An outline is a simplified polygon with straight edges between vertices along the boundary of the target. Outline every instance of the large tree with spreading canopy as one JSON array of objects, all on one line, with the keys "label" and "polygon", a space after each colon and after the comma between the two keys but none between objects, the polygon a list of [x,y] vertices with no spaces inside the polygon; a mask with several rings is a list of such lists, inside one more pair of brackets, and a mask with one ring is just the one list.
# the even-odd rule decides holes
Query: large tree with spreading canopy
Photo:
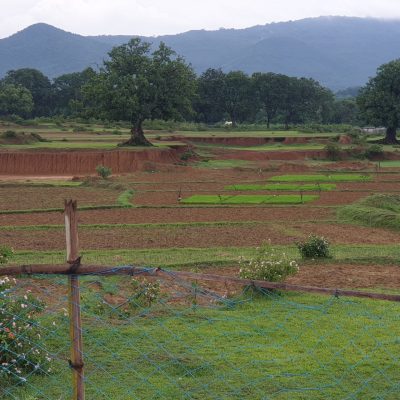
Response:
[{"label": "large tree with spreading canopy", "polygon": [[171,49],[161,42],[157,50],[151,52],[151,44],[143,41],[138,38],[134,38],[129,43],[113,48],[99,73],[84,88],[86,103],[91,109],[94,115],[111,120],[123,120],[131,122],[131,138],[123,145],[142,146],[152,145],[146,138],[143,131],[143,122],[147,119],[169,119],[180,120],[192,113],[192,99],[195,93],[196,77],[191,67]]}]

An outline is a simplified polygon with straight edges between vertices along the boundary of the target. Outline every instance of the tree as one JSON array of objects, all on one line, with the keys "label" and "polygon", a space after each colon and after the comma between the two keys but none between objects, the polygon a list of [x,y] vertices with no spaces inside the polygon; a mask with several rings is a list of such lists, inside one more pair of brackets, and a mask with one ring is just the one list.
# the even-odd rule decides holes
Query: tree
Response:
[{"label": "tree", "polygon": [[269,128],[272,121],[277,115],[279,110],[284,102],[284,94],[282,90],[282,84],[286,77],[283,75],[271,73],[256,73],[252,75],[252,80],[253,92],[256,98],[258,108],[264,112],[266,116],[267,127]]},{"label": "tree", "polygon": [[376,77],[370,79],[367,84],[361,91],[357,99],[358,104],[362,114],[368,122],[377,126],[386,126],[386,136],[381,142],[385,144],[398,144],[397,131],[400,121],[400,59],[399,59],[383,65],[378,68]]},{"label": "tree", "polygon": [[225,100],[224,96],[225,88],[225,81],[226,75],[221,69],[208,69],[198,78],[197,90],[198,96],[195,104],[195,108],[201,121],[208,123],[213,123],[221,121],[223,118],[225,110]]},{"label": "tree", "polygon": [[251,112],[250,102],[251,94],[251,82],[249,77],[241,71],[233,71],[226,74],[223,94],[224,104],[224,110],[228,115],[234,126],[236,126],[237,122],[242,122],[248,119]]},{"label": "tree", "polygon": [[280,111],[284,121],[287,130],[290,123],[302,123],[310,121],[317,122],[327,122],[329,115],[330,108],[333,103],[333,93],[329,90],[323,87],[317,82],[312,79],[302,78],[294,78],[285,76],[282,80],[281,85],[281,91],[284,96],[284,100],[281,106]]},{"label": "tree", "polygon": [[129,43],[113,48],[99,73],[84,87],[84,95],[86,103],[97,116],[113,120],[128,120],[132,126],[130,139],[124,145],[138,145],[147,146],[151,145],[144,135],[142,124],[147,119],[182,119],[192,113],[192,99],[195,93],[196,78],[191,67],[171,49],[162,42],[157,50],[151,53],[149,43],[143,42],[138,38],[134,38]]},{"label": "tree", "polygon": [[72,115],[77,113],[83,109],[83,99],[82,88],[95,77],[96,73],[91,67],[84,70],[85,71],[61,75],[53,81],[54,103],[54,114],[62,114],[66,116]]},{"label": "tree", "polygon": [[32,96],[34,104],[31,114],[32,117],[42,116],[46,116],[50,114],[52,109],[52,89],[50,80],[42,73],[36,69],[24,68],[23,69],[13,70],[8,72],[3,80],[5,84],[19,85],[29,90]]},{"label": "tree", "polygon": [[0,114],[5,116],[10,115],[17,115],[24,118],[28,116],[32,112],[33,106],[33,101],[31,93],[26,89],[21,86],[18,86],[9,84],[1,83],[0,86]]}]

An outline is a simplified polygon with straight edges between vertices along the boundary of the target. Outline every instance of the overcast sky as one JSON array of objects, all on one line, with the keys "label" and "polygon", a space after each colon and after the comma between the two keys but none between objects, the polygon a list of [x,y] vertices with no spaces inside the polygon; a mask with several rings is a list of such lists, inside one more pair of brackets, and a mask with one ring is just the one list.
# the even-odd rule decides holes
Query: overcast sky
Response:
[{"label": "overcast sky", "polygon": [[1,9],[0,18],[0,37],[6,37],[34,23],[44,22],[71,32],[87,35],[108,34],[132,34],[149,35],[172,34],[194,29],[242,28],[265,23],[291,20],[324,15],[339,15],[387,18],[400,18],[400,0],[0,0]]}]

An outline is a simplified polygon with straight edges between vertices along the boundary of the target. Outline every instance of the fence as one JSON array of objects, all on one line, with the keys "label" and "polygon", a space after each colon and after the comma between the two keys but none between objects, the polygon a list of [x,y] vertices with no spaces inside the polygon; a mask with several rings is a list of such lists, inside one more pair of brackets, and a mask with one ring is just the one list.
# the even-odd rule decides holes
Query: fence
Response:
[{"label": "fence", "polygon": [[[395,295],[292,286],[210,275],[131,266],[110,267],[81,264],[78,249],[76,202],[66,203],[67,265],[35,265],[0,268],[0,398],[29,400],[50,399],[130,399],[397,399],[400,386],[400,361],[399,296]],[[287,291],[283,296],[277,289]]]}]

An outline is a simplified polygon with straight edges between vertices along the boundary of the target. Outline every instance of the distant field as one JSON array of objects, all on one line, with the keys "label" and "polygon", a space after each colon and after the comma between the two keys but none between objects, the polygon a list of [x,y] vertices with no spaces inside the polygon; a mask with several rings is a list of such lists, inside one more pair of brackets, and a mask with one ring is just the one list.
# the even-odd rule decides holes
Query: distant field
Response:
[{"label": "distant field", "polygon": [[260,190],[283,191],[327,191],[332,190],[336,188],[336,184],[308,184],[304,185],[288,184],[278,184],[256,185],[252,185],[241,184],[237,185],[231,185],[224,188],[230,190],[238,190],[242,191],[251,190],[255,191]]},{"label": "distant field", "polygon": [[220,195],[222,196],[214,195],[195,195],[182,200],[182,203],[187,204],[259,204],[257,205],[266,204],[300,204],[317,200],[319,196],[307,195],[302,196],[298,195],[242,195],[232,196]]},{"label": "distant field", "polygon": [[367,182],[372,180],[372,177],[370,175],[350,174],[334,174],[330,175],[283,175],[271,177],[269,180],[279,182]]}]

